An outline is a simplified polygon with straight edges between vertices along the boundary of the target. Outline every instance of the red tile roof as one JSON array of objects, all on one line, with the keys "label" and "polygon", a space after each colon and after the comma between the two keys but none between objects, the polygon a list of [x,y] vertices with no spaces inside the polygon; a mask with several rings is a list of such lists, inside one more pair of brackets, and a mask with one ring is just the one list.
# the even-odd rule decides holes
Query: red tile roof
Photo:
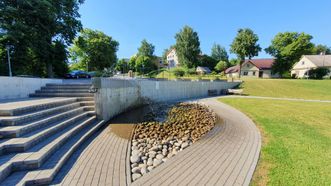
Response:
[{"label": "red tile roof", "polygon": [[[250,59],[252,60],[247,59],[242,65],[243,66],[245,64],[250,62],[251,63],[261,70],[264,70],[271,69],[272,66],[275,60],[273,59]],[[233,66],[225,70],[226,75],[227,74],[230,73],[234,73],[239,71],[239,65],[235,65],[237,66]]]}]

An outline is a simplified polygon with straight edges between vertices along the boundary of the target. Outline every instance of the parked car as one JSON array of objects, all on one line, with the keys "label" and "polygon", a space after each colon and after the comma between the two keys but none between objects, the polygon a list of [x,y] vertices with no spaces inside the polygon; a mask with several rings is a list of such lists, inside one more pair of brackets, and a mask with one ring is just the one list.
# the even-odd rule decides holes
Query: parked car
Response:
[{"label": "parked car", "polygon": [[69,79],[73,79],[86,78],[91,78],[91,75],[88,73],[84,71],[80,70],[75,70],[65,75],[65,78]]}]

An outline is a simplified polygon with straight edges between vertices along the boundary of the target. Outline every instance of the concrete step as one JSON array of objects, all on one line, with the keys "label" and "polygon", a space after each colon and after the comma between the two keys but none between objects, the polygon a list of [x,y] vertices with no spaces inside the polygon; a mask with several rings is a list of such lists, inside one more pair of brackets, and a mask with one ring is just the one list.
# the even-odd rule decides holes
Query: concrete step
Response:
[{"label": "concrete step", "polygon": [[[16,185],[50,185],[56,175],[61,169],[65,164],[73,153],[86,141],[90,140],[89,138],[93,137],[93,134],[97,132],[104,125],[105,121],[99,121],[88,130],[86,130],[77,135],[72,139],[66,143],[64,147],[60,149],[50,157],[50,159],[45,162],[39,169],[26,172],[24,177],[19,182],[13,183]],[[15,173],[9,177],[8,180],[13,180],[12,177],[17,177],[18,175],[22,175],[22,173]],[[3,184],[10,185],[14,182],[9,182],[5,181]]]},{"label": "concrete step", "polygon": [[[25,125],[17,126],[12,126],[4,127],[0,128],[0,139],[5,138],[15,138],[19,137],[39,128],[43,127],[61,120],[66,119],[73,116],[81,114],[88,109],[85,108],[87,107],[81,107],[61,113],[53,115],[49,117],[36,121],[24,124]],[[87,102],[87,105],[84,105],[84,102],[82,102],[82,106],[94,106],[90,104],[92,103]]]},{"label": "concrete step", "polygon": [[89,88],[93,85],[91,84],[46,84],[45,88],[46,87],[53,88]]},{"label": "concrete step", "polygon": [[89,87],[85,87],[87,88],[83,87],[85,88],[75,87],[41,87],[41,90],[83,90],[81,91],[85,90],[89,90],[91,88]]},{"label": "concrete step", "polygon": [[4,117],[0,117],[0,126],[14,126],[33,121],[37,121],[38,120],[49,116],[55,114],[63,112],[77,108],[81,106],[81,103],[79,102],[76,102],[68,104],[65,105],[47,109],[35,112],[17,116]]},{"label": "concrete step", "polygon": [[[16,154],[15,156],[9,157],[4,157],[0,158],[0,182],[7,178],[12,172],[17,171],[21,171],[37,169],[41,167],[41,165],[51,158],[54,153],[58,150],[65,148],[67,143],[74,139],[78,140],[75,144],[79,144],[79,139],[84,140],[84,134],[88,135],[89,133],[96,124],[95,124],[97,120],[95,116],[90,116],[92,117],[87,117],[83,120],[78,121],[74,127],[69,130],[65,130],[64,133],[59,136],[51,142],[37,151],[31,151],[29,152]],[[68,157],[62,156],[58,156],[59,159],[64,159],[62,158],[68,159]],[[14,181],[12,178],[8,178],[9,181]],[[72,148],[75,148],[69,143]],[[62,164],[64,163],[58,162]]]},{"label": "concrete step", "polygon": [[37,130],[29,133],[19,138],[15,138],[11,139],[5,141],[0,144],[0,155],[3,154],[19,152],[24,152],[31,148],[33,146],[45,139],[53,135],[62,130],[64,130],[68,127],[75,124],[79,121],[86,117],[88,117],[95,114],[96,113],[92,111],[88,111],[83,113],[61,121],[53,124],[51,126],[47,126],[40,128]]},{"label": "concrete step", "polygon": [[28,96],[33,97],[92,97],[95,95],[92,93],[33,93],[35,94],[31,94]]},{"label": "concrete step", "polygon": [[[15,116],[30,113],[41,110],[55,107],[68,104],[73,103],[77,101],[77,98],[62,98],[64,99],[60,99],[48,100],[49,99],[44,100],[40,100],[40,104],[38,100],[34,101],[29,101],[34,103],[27,104],[23,100],[23,103],[19,102],[17,103],[15,102],[10,105],[8,104],[0,108],[0,116]],[[15,105],[15,106],[12,105],[16,104]]]},{"label": "concrete step", "polygon": [[38,93],[36,94],[41,93],[70,93],[74,94],[79,93],[89,93],[89,89],[44,89],[42,90],[38,90],[34,93]]}]

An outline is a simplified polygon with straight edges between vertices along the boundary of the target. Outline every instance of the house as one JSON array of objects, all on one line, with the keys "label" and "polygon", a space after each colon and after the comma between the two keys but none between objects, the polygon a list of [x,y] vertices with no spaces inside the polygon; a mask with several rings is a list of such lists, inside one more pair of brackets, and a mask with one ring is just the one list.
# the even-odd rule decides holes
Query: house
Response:
[{"label": "house", "polygon": [[202,75],[205,74],[210,74],[211,72],[211,71],[208,67],[204,67],[198,66],[196,69],[196,71],[197,73]]},{"label": "house", "polygon": [[177,55],[176,50],[177,49],[173,48],[168,52],[167,56],[167,60],[168,68],[174,68],[179,66],[178,56]]},{"label": "house", "polygon": [[[241,69],[241,76],[243,77],[247,77],[266,78],[277,78],[280,76],[277,74],[272,73],[271,68],[275,61],[274,59],[248,59],[242,64]],[[225,70],[225,74],[226,74],[228,78],[235,78],[239,77],[239,65],[236,65]]]},{"label": "house", "polygon": [[303,55],[299,61],[300,62],[295,63],[291,71],[291,75],[292,77],[301,78],[307,77],[309,76],[308,71],[319,67],[325,67],[329,69],[331,72],[331,55]]}]

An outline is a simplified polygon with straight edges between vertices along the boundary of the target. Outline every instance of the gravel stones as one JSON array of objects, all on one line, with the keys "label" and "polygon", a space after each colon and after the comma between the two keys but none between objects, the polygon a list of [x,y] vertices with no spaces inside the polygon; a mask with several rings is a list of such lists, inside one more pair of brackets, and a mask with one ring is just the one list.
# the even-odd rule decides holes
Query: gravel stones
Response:
[{"label": "gravel stones", "polygon": [[[181,151],[187,148],[202,137],[204,135],[213,128],[216,122],[216,115],[206,107],[196,104],[182,103],[173,107],[168,110],[167,119],[161,122],[151,119],[159,114],[152,113],[148,115],[149,117],[148,122],[144,122],[137,125],[133,135],[131,146],[131,153],[130,160],[131,164],[132,180],[134,181],[151,171],[155,168],[174,156]],[[164,112],[164,110],[157,110],[160,112]]]}]

